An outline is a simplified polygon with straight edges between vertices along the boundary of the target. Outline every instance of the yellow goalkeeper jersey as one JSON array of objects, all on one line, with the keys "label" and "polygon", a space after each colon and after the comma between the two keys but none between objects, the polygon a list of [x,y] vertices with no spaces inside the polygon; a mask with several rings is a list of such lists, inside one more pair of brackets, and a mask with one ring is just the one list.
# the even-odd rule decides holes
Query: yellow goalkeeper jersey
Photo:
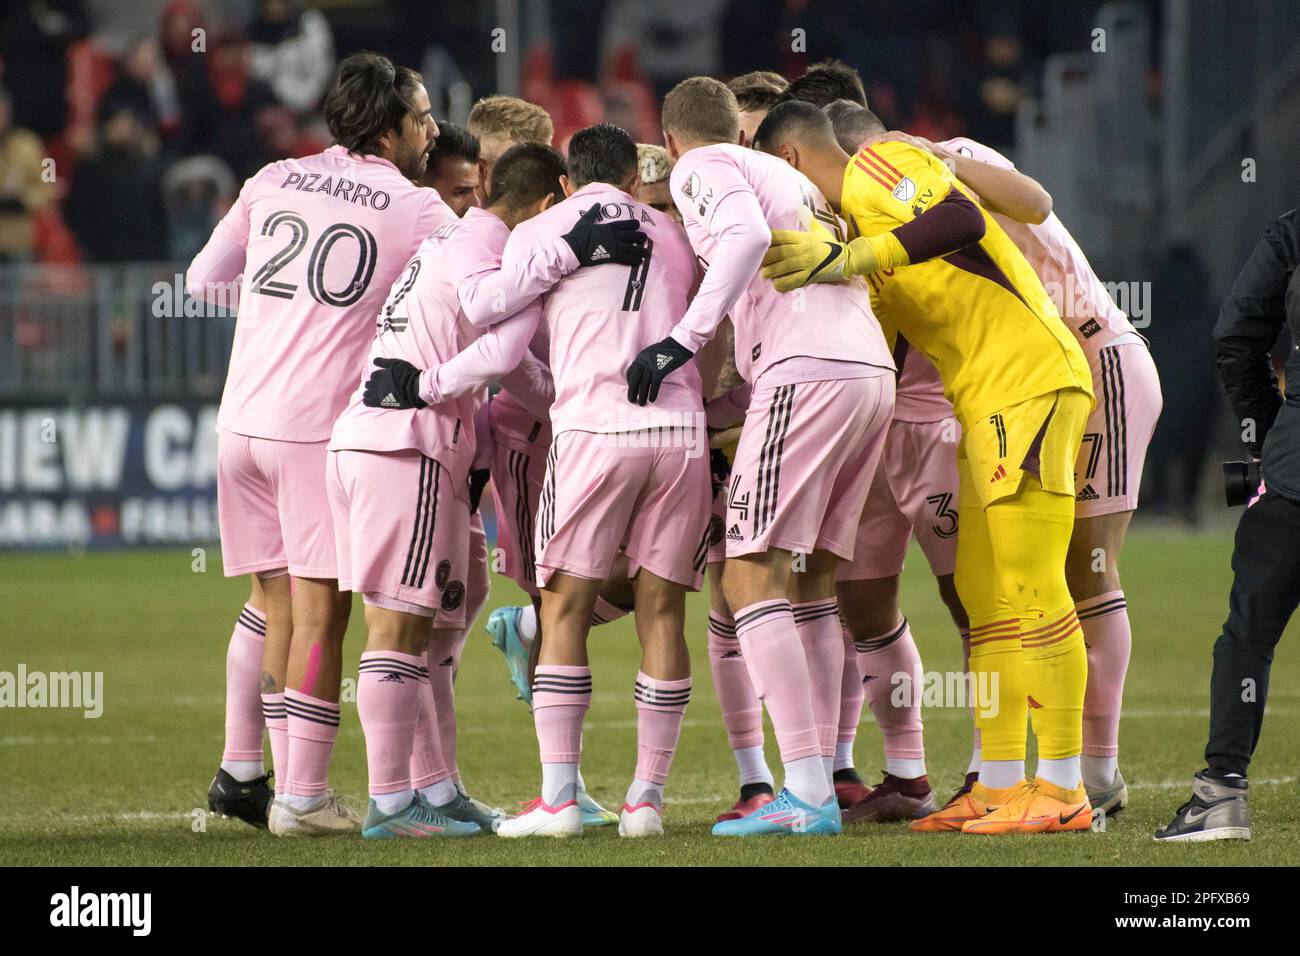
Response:
[{"label": "yellow goalkeeper jersey", "polygon": [[979,242],[951,254],[868,276],[873,308],[891,342],[897,332],[936,365],[959,420],[970,421],[1031,398],[1074,386],[1092,394],[1090,370],[1084,355],[1034,271],[1003,230],[940,160],[923,150],[901,142],[885,142],[862,148],[850,161],[844,174],[841,210],[853,233],[872,237],[913,221],[957,189],[974,202],[985,220],[985,234]]}]

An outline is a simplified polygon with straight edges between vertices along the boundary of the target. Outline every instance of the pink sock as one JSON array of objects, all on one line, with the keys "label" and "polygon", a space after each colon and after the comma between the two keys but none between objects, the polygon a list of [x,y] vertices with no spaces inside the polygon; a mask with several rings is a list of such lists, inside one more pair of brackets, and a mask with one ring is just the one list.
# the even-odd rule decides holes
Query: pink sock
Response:
[{"label": "pink sock", "polygon": [[265,726],[260,697],[260,675],[267,620],[263,614],[246,603],[241,611],[229,641],[226,665],[225,747],[222,759],[230,761],[261,761],[263,757],[263,734]]},{"label": "pink sock", "polygon": [[591,623],[593,627],[609,623],[627,615],[629,612],[601,597],[597,596],[593,611]]},{"label": "pink sock", "polygon": [[689,700],[692,681],[690,677],[677,680],[658,680],[638,671],[634,689],[634,695],[637,713],[637,762],[635,774],[636,779],[664,786],[679,738],[685,710]]},{"label": "pink sock", "polygon": [[442,759],[452,780],[459,785],[460,774],[457,762],[457,728],[455,706],[454,681],[460,654],[469,631],[463,629],[455,630],[434,628],[426,653],[429,678],[436,715],[436,723]]},{"label": "pink sock", "polygon": [[845,652],[836,598],[830,598],[791,606],[792,612],[804,650],[811,682],[813,707],[822,757],[830,759],[834,757],[839,724]]},{"label": "pink sock", "polygon": [[812,686],[808,663],[794,620],[790,603],[783,599],[759,602],[739,610],[735,616],[737,632],[750,678],[756,692],[765,705],[771,718],[783,762],[787,764],[808,757],[820,757],[822,753],[813,709]]},{"label": "pink sock", "polygon": [[1116,590],[1076,603],[1076,610],[1083,630],[1087,654],[1088,673],[1083,718],[1083,755],[1114,758],[1118,753],[1118,734],[1124,682],[1131,651],[1131,629],[1123,590]]},{"label": "pink sock", "polygon": [[295,796],[308,797],[321,795],[327,792],[329,761],[338,731],[340,712],[339,704],[310,696],[302,692],[287,688],[283,695],[288,719],[288,757],[286,793]]},{"label": "pink sock", "polygon": [[270,742],[274,780],[274,789],[276,793],[284,793],[288,780],[288,731],[284,692],[261,695],[263,717]]},{"label": "pink sock", "polygon": [[424,656],[390,651],[367,651],[362,654],[359,663],[356,705],[365,740],[370,794],[395,793],[412,790],[410,772],[414,735],[420,709],[420,699],[427,691],[427,675]]},{"label": "pink sock", "polygon": [[582,725],[591,700],[592,685],[590,668],[586,666],[568,665],[539,665],[535,671],[533,687],[533,710],[542,763],[578,763],[581,751]]},{"label": "pink sock", "polygon": [[734,620],[710,612],[708,627],[708,654],[714,684],[730,746],[734,751],[763,745],[764,739],[762,716],[762,704],[754,690],[735,630]]},{"label": "pink sock", "polygon": [[[409,773],[413,789],[422,790],[449,778],[450,774],[442,753],[437,711],[431,687],[427,682],[419,694],[417,719],[413,741]],[[421,660],[427,662],[427,656]]]},{"label": "pink sock", "polygon": [[[924,748],[922,735],[921,696],[923,685],[922,663],[905,617],[899,626],[882,636],[857,642],[859,668],[863,678],[865,693],[874,718],[882,733],[886,759],[924,759]],[[894,699],[896,693],[902,697],[901,707],[896,705]]]},{"label": "pink sock", "polygon": [[841,628],[844,645],[844,664],[842,670],[839,719],[837,743],[852,745],[855,741],[865,696],[857,649],[847,628]]}]

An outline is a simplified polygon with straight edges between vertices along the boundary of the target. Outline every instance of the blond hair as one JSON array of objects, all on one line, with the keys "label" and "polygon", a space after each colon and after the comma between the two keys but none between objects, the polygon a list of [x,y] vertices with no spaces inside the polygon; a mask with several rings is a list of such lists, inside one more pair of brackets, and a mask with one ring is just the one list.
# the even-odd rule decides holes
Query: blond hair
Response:
[{"label": "blond hair", "polygon": [[467,123],[470,132],[480,139],[493,138],[520,143],[538,143],[550,146],[554,132],[553,122],[545,110],[537,105],[515,97],[503,95],[493,95],[479,100],[472,108]]},{"label": "blond hair", "polygon": [[669,179],[669,159],[665,148],[659,145],[647,144],[637,144],[638,171],[641,184],[650,185]]}]

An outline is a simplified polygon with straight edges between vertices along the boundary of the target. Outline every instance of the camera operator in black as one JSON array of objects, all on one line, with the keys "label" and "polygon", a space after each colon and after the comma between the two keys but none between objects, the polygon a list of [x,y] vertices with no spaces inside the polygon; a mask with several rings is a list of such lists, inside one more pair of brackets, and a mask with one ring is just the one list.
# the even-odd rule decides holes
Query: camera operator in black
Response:
[{"label": "camera operator in black", "polygon": [[[1186,841],[1250,838],[1246,801],[1248,765],[1261,732],[1274,649],[1300,601],[1300,347],[1300,217],[1294,209],[1271,223],[1235,282],[1214,329],[1219,373],[1244,434],[1254,433],[1249,446],[1262,480],[1259,493],[1248,505],[1238,524],[1232,558],[1233,579],[1227,620],[1214,648],[1209,737],[1204,754],[1208,767],[1193,777],[1193,796],[1156,835],[1157,840]],[[1286,324],[1293,342],[1286,368],[1286,392],[1280,393],[1269,355]]]}]

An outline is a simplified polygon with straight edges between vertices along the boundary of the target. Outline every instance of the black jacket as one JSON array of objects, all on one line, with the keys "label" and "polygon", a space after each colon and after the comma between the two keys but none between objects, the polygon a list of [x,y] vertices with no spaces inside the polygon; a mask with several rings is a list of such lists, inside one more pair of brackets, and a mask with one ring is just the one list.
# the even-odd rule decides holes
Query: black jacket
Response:
[{"label": "black jacket", "polygon": [[[1294,209],[1271,223],[1234,283],[1214,329],[1219,373],[1243,431],[1251,420],[1255,423],[1254,441],[1248,443],[1252,454],[1261,459],[1261,472],[1268,489],[1300,501],[1300,351],[1296,346],[1300,339],[1300,284],[1290,297],[1296,303],[1287,315],[1287,291],[1300,260],[1300,214]],[[1286,366],[1286,392],[1280,393],[1269,355],[1284,326],[1289,324],[1293,345]]]}]

